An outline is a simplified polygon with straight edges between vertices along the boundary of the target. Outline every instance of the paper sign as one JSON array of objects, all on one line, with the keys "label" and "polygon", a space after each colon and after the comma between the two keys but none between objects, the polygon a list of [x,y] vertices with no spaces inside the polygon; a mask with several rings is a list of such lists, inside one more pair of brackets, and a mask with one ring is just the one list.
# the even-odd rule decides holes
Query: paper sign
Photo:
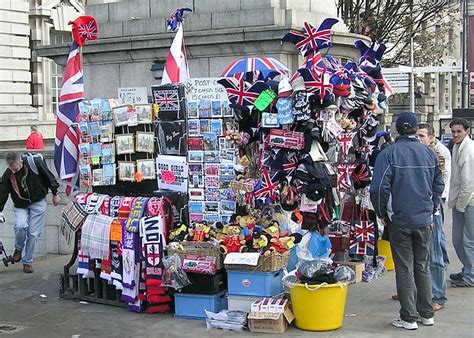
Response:
[{"label": "paper sign", "polygon": [[234,264],[243,265],[257,266],[259,257],[260,257],[260,253],[230,253],[225,256],[224,264],[229,264],[236,265]]},{"label": "paper sign", "polygon": [[227,93],[225,89],[222,85],[216,82],[221,78],[194,78],[188,80],[185,84],[186,92],[186,96],[187,100],[195,100],[197,101],[205,99],[210,100],[228,101]]},{"label": "paper sign", "polygon": [[147,87],[129,87],[127,88],[118,88],[118,96],[120,104],[120,105],[129,104],[144,104],[148,103]]},{"label": "paper sign", "polygon": [[182,192],[187,192],[188,186],[188,166],[186,162],[186,157],[180,156],[157,155],[156,162],[158,185],[159,189],[169,190],[173,191]]},{"label": "paper sign", "polygon": [[121,221],[115,220],[114,220],[111,225],[110,230],[110,241],[122,241],[122,228]]}]

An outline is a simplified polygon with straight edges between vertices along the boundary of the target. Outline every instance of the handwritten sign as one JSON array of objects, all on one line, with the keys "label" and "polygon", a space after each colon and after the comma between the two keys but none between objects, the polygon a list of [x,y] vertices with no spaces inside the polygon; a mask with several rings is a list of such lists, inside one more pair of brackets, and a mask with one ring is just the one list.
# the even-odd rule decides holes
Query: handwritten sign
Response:
[{"label": "handwritten sign", "polygon": [[182,156],[157,155],[156,160],[156,164],[158,184],[159,189],[181,192],[187,192],[188,184],[188,166],[186,162],[186,157]]},{"label": "handwritten sign", "polygon": [[185,84],[186,96],[187,100],[194,100],[198,101],[202,99],[225,101],[229,100],[225,89],[222,85],[216,82],[221,78],[194,78],[188,80]]},{"label": "handwritten sign", "polygon": [[127,87],[129,88],[121,87],[123,88],[118,88],[118,97],[120,104],[120,105],[129,104],[147,104],[148,102],[147,88],[145,87]]},{"label": "handwritten sign", "polygon": [[230,264],[235,265],[233,264],[244,265],[257,266],[259,257],[260,257],[260,253],[230,253],[225,256],[224,264]]},{"label": "handwritten sign", "polygon": [[122,226],[120,221],[116,220],[114,220],[111,225],[110,230],[110,240],[113,241],[122,241]]}]

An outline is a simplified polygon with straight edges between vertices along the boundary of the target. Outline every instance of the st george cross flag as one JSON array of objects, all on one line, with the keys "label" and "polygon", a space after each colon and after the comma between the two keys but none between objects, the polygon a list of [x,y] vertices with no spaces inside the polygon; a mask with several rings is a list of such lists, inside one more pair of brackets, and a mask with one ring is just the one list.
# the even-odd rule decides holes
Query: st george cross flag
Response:
[{"label": "st george cross flag", "polygon": [[77,132],[75,124],[79,110],[78,103],[84,99],[84,88],[81,55],[77,43],[73,41],[70,51],[67,63],[65,68],[59,102],[59,108],[57,114],[54,161],[56,170],[60,178],[66,185],[66,194],[69,196],[76,192],[78,176],[78,150],[79,136]]},{"label": "st george cross flag", "polygon": [[186,82],[189,78],[189,71],[187,63],[187,59],[186,54],[183,37],[183,27],[181,23],[178,26],[177,32],[171,46],[166,60],[162,78],[162,84],[174,83],[173,84]]}]

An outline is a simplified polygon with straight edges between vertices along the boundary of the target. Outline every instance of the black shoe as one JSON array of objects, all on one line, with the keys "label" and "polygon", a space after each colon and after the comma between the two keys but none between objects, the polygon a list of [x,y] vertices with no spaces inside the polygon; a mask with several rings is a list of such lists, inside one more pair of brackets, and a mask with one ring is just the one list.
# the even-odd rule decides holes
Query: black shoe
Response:
[{"label": "black shoe", "polygon": [[473,287],[474,285],[472,285],[468,283],[463,279],[456,281],[452,281],[451,284],[452,287]]},{"label": "black shoe", "polygon": [[452,281],[458,281],[462,280],[463,276],[462,273],[458,273],[456,274],[450,274],[450,276],[449,276]]}]

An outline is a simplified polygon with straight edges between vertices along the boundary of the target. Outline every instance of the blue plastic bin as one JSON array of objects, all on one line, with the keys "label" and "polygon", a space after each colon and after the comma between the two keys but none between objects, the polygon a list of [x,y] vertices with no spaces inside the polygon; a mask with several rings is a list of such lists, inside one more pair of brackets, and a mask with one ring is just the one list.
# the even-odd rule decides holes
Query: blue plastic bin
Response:
[{"label": "blue plastic bin", "polygon": [[183,317],[206,318],[205,310],[214,312],[218,312],[223,309],[227,309],[227,295],[225,290],[216,294],[211,295],[197,294],[187,294],[175,293],[175,315],[178,317]]},{"label": "blue plastic bin", "polygon": [[282,270],[274,272],[257,272],[238,270],[227,270],[228,276],[228,291],[229,295],[257,296],[268,297],[277,295],[283,292],[283,287],[282,282],[283,274]]}]

